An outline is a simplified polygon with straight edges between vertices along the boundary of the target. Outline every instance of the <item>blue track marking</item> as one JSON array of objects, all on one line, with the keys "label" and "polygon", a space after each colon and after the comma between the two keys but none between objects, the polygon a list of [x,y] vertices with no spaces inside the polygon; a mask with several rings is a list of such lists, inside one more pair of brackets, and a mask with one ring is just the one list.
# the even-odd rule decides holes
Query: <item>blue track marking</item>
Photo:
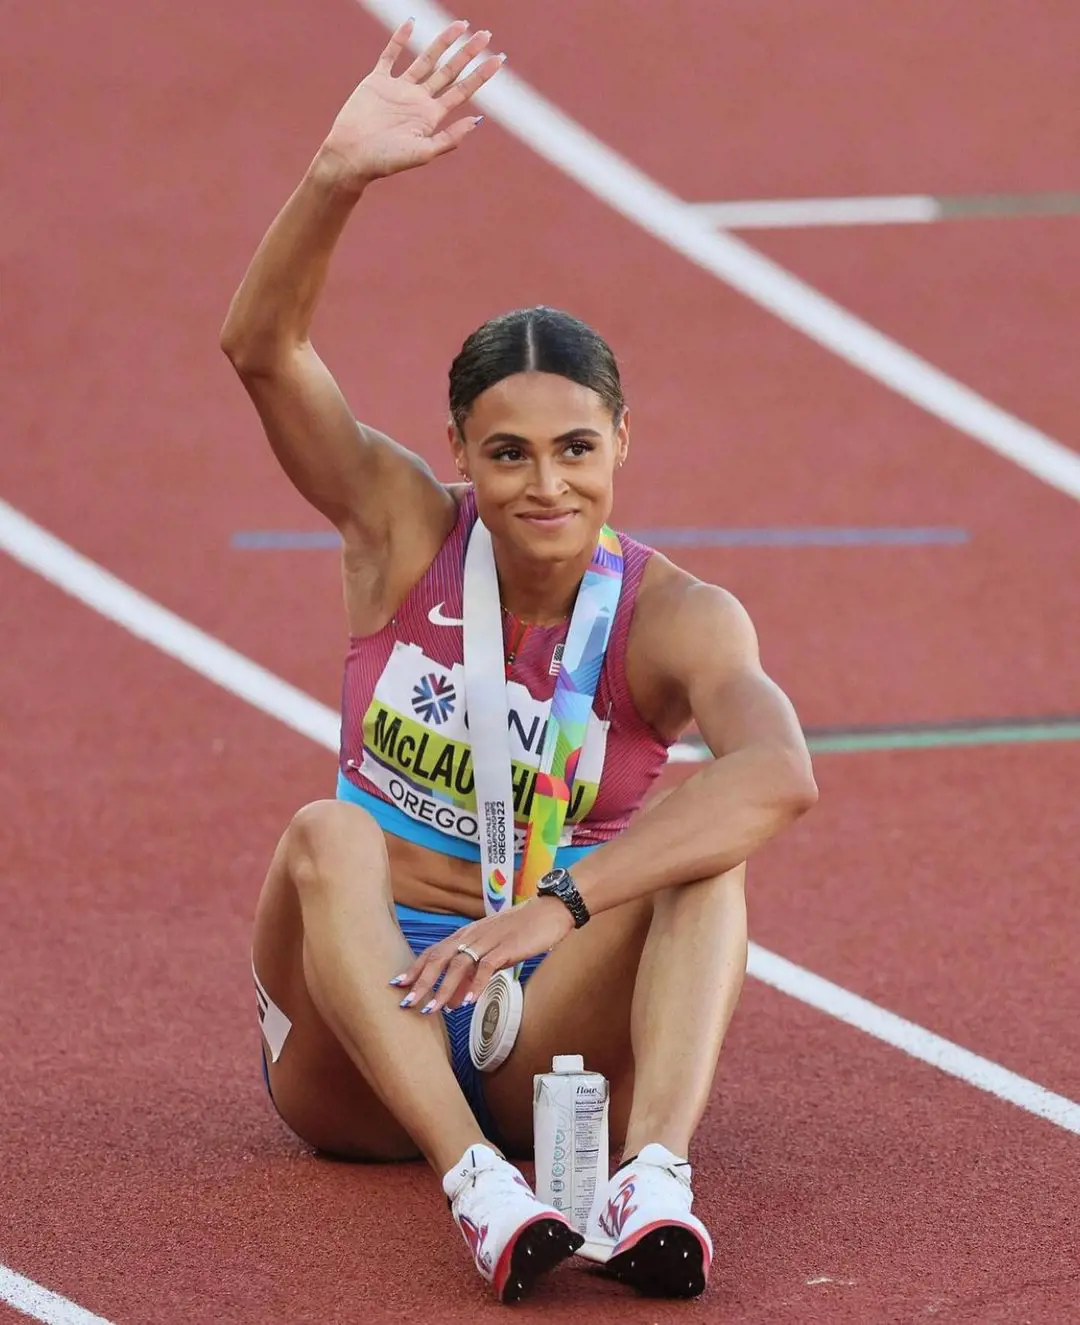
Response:
[{"label": "blue track marking", "polygon": [[956,545],[968,542],[970,536],[966,530],[948,527],[808,527],[804,528],[765,527],[704,529],[684,528],[653,528],[630,531],[633,537],[652,545],[674,547],[742,547],[746,546],[811,547]]},{"label": "blue track marking", "polygon": [[232,534],[231,544],[234,548],[248,550],[280,549],[284,550],[307,549],[339,548],[341,544],[340,536],[334,531],[304,531],[269,530],[265,531],[243,531]]},{"label": "blue track marking", "polygon": [[[660,547],[824,547],[960,545],[971,541],[967,530],[950,527],[802,527],[702,529],[686,528],[650,528],[625,531],[641,542]],[[234,548],[245,550],[303,550],[336,548],[340,546],[340,537],[334,531],[256,530],[233,533],[231,543]]]}]

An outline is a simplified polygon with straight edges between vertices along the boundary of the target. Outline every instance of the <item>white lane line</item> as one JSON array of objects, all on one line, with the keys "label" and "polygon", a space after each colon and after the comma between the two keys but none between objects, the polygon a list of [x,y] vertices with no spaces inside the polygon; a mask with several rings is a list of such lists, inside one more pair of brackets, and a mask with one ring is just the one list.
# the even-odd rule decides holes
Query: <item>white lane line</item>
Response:
[{"label": "white lane line", "polygon": [[925,195],[863,196],[774,200],[738,200],[694,202],[686,205],[714,226],[735,230],[923,223],[964,219],[1069,216],[1080,214],[1080,191],[1051,193],[1011,193],[933,196]]},{"label": "white lane line", "polygon": [[937,199],[930,196],[909,195],[905,196],[819,198],[780,200],[705,202],[688,204],[694,213],[714,226],[738,230],[746,229],[927,223],[941,219],[942,209]]},{"label": "white lane line", "polygon": [[39,526],[0,499],[0,544],[13,558],[107,618],[237,696],[304,735],[330,748],[338,748],[340,717],[329,708],[128,585]]},{"label": "white lane line", "polygon": [[[484,111],[538,154],[632,222],[719,279],[890,389],[1071,497],[1080,500],[1080,455],[967,388],[730,234],[714,228],[684,202],[595,137],[506,67],[476,98]],[[412,44],[422,45],[452,20],[449,14],[429,0],[355,0],[361,7],[393,29],[412,14],[418,19]]]},{"label": "white lane line", "polygon": [[[336,753],[339,740],[339,715],[154,602],[0,501],[0,545],[24,566],[215,683]],[[1080,1133],[1080,1106],[882,1009],[752,943],[749,964],[751,974],[792,996],[956,1077],[1070,1131]]]},{"label": "white lane line", "polygon": [[[14,559],[100,613],[233,694],[327,748],[338,752],[341,715],[127,584],[26,517],[9,504],[0,499],[0,544]],[[712,758],[708,750],[697,744],[679,743],[668,751],[671,763],[694,763]]]},{"label": "white lane line", "polygon": [[674,764],[705,762],[712,759],[711,752],[700,743],[679,742],[669,748],[668,755],[668,762]]},{"label": "white lane line", "polygon": [[925,1063],[1073,1133],[1080,1134],[1080,1105],[945,1039],[777,955],[751,944],[747,972],[770,986],[880,1040]]},{"label": "white lane line", "polygon": [[50,1325],[111,1325],[105,1318],[93,1314],[66,1298],[47,1289],[0,1263],[0,1301],[34,1319]]}]

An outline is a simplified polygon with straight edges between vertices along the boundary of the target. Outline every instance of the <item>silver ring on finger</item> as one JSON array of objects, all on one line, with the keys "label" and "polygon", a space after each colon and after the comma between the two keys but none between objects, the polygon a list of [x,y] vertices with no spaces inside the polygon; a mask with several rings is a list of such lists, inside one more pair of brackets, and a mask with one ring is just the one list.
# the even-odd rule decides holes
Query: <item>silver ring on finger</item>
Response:
[{"label": "silver ring on finger", "polygon": [[462,953],[471,958],[475,965],[479,965],[481,958],[472,948],[465,944],[459,944],[457,947],[458,952]]}]

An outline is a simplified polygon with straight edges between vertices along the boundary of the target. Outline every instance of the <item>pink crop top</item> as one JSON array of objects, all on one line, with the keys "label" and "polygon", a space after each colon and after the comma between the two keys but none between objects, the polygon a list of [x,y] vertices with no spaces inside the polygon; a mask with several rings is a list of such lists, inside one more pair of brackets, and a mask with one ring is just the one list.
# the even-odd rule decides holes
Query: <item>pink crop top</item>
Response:
[{"label": "pink crop top", "polygon": [[[452,855],[479,860],[474,786],[465,712],[462,609],[464,553],[477,510],[472,492],[463,497],[455,524],[436,557],[385,628],[370,636],[351,638],[344,669],[338,797],[363,803],[388,831]],[[594,701],[591,722],[576,775],[562,847],[587,848],[608,840],[624,829],[666,762],[668,745],[639,714],[629,692],[624,669],[626,643],[639,585],[652,550],[620,533],[625,565],[621,595]],[[504,612],[509,727],[518,843],[528,818],[539,745],[569,623],[546,626],[525,625]]]}]

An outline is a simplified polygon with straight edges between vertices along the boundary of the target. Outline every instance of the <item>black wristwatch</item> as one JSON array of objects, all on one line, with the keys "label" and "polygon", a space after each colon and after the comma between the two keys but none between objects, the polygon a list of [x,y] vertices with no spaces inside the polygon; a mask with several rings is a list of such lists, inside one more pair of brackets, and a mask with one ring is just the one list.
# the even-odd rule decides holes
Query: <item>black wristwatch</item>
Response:
[{"label": "black wristwatch", "polygon": [[576,929],[582,927],[590,918],[590,913],[569,871],[558,866],[541,877],[537,884],[537,896],[556,896],[567,908],[573,917]]}]

